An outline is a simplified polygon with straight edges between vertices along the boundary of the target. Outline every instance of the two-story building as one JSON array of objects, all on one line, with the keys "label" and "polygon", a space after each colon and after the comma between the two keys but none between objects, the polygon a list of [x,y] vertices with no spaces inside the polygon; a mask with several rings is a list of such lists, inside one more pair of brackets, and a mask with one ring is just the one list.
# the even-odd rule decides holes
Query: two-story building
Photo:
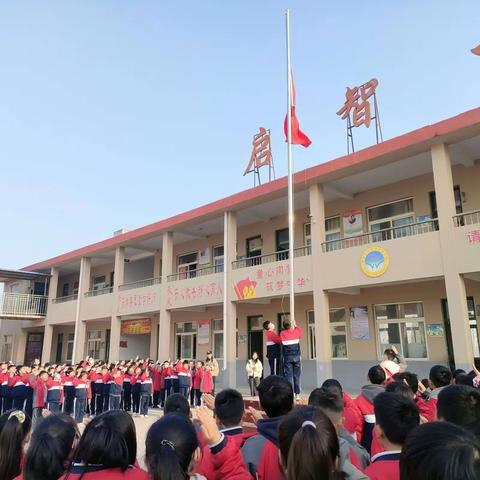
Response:
[{"label": "two-story building", "polygon": [[[381,359],[384,349],[395,344],[413,370],[425,376],[432,365],[439,363],[469,369],[475,357],[479,357],[480,288],[480,108],[296,173],[294,179],[295,230],[294,273],[296,297],[295,319],[302,328],[303,387],[312,387],[325,377],[336,376],[352,389],[363,384],[367,368]],[[225,368],[220,379],[224,385],[245,385],[245,361],[253,351],[266,354],[262,322],[267,319],[279,324],[289,313],[289,285],[287,207],[287,178],[281,178],[184,213],[29,266],[21,270],[27,275],[48,276],[48,297],[36,316],[13,317],[5,311],[15,295],[35,296],[41,284],[31,277],[22,292],[6,277],[0,315],[10,327],[6,334],[2,324],[2,359],[20,362],[34,358],[41,344],[43,361],[78,361],[87,354],[98,359],[121,359],[134,357],[203,359],[210,348]]]}]

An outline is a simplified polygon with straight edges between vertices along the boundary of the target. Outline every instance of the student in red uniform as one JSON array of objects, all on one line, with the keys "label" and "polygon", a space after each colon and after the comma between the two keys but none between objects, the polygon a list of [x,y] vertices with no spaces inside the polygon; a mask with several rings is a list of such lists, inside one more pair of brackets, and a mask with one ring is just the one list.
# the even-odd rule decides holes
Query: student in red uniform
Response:
[{"label": "student in red uniform", "polygon": [[113,383],[110,386],[109,392],[110,398],[110,410],[116,410],[120,409],[120,405],[123,391],[123,384],[124,378],[119,369],[117,369],[112,372]]},{"label": "student in red uniform", "polygon": [[374,403],[376,422],[374,430],[374,434],[384,451],[372,457],[372,464],[365,469],[365,474],[372,480],[400,480],[400,475],[399,462],[401,449],[409,433],[419,425],[420,417],[418,408],[413,400],[398,394],[389,392],[385,392],[380,394],[375,398]]},{"label": "student in red uniform", "polygon": [[75,395],[75,388],[73,382],[75,375],[75,370],[72,368],[68,368],[65,373],[64,377],[62,378],[64,394],[64,412],[67,414],[73,414]]},{"label": "student in red uniform", "polygon": [[429,397],[429,404],[431,401],[431,406],[435,419],[437,415],[436,412],[437,401],[439,393],[447,386],[451,384],[452,378],[452,374],[450,370],[446,367],[442,365],[435,365],[430,369],[429,378],[429,387],[431,391]]},{"label": "student in red uniform", "polygon": [[11,387],[12,407],[16,410],[26,410],[26,403],[28,394],[27,389],[27,385],[29,385],[29,381],[30,375],[28,372],[28,367],[24,366],[17,366],[17,373],[9,378],[9,384]]},{"label": "student in red uniform", "polygon": [[75,398],[74,413],[75,421],[79,423],[83,422],[84,417],[86,413],[86,409],[87,403],[89,396],[89,389],[88,372],[84,370],[80,372],[80,376],[73,379],[73,381],[75,392]]},{"label": "student in red uniform", "polygon": [[[168,414],[155,422],[148,431],[146,442],[146,463],[152,480],[183,479],[192,479],[199,478],[193,473],[201,455],[201,451],[196,432],[192,422],[183,415],[173,414]],[[200,423],[203,436],[212,453],[212,461],[216,475],[223,480],[252,480],[242,461],[239,448],[223,434],[219,432],[216,422],[207,408],[203,407],[196,411],[197,416]]]},{"label": "student in red uniform", "polygon": [[[229,440],[235,444],[238,449],[242,447],[246,439],[254,435],[253,433],[244,433],[241,422],[244,414],[244,401],[242,395],[237,391],[233,389],[226,389],[219,392],[215,398],[211,397],[207,400],[214,402],[214,406],[215,418],[220,432],[227,436]],[[212,452],[207,444],[202,449],[202,455],[200,463],[196,467],[195,472],[204,476],[209,480],[222,480],[215,470],[212,458]]]},{"label": "student in red uniform", "polygon": [[480,442],[474,436],[457,425],[447,422],[434,422],[421,425],[411,432],[404,444],[400,457],[400,480],[423,480],[427,479],[440,480],[478,480],[480,476]]},{"label": "student in red uniform", "polygon": [[203,375],[203,367],[204,365],[202,361],[197,361],[196,364],[195,374],[193,379],[194,401],[194,406],[201,406],[201,399],[202,395],[201,390]]},{"label": "student in red uniform", "polygon": [[57,413],[61,411],[62,406],[63,402],[63,385],[61,379],[60,373],[54,373],[53,378],[49,377],[47,381],[47,407],[49,411],[53,413]]},{"label": "student in red uniform", "polygon": [[124,375],[123,380],[123,409],[128,412],[131,412],[132,406],[132,388],[131,379],[134,373],[133,368],[128,366]]},{"label": "student in red uniform", "polygon": [[270,370],[270,375],[280,375],[280,357],[282,341],[280,336],[275,333],[275,325],[271,322],[267,320],[263,323],[263,327],[266,332],[266,336],[267,356],[269,362]]},{"label": "student in red uniform", "polygon": [[377,395],[385,391],[385,386],[386,376],[385,372],[379,364],[369,368],[368,375],[369,382],[371,383],[361,388],[361,394],[356,398],[355,402],[363,417],[363,431],[360,443],[370,454],[372,443],[372,434],[375,423],[375,416],[373,402]]},{"label": "student in red uniform", "polygon": [[161,387],[162,373],[162,367],[158,361],[155,367],[152,372],[153,382],[153,403],[152,408],[157,409],[159,408],[160,396]]},{"label": "student in red uniform", "polygon": [[34,392],[33,397],[33,405],[32,428],[34,429],[39,421],[42,419],[42,412],[47,406],[47,395],[48,391],[47,382],[49,378],[48,373],[44,370],[39,372],[38,376],[34,378],[33,383],[33,388]]},{"label": "student in red uniform", "polygon": [[[339,455],[339,445],[336,431],[331,421],[322,411],[315,407],[309,406],[307,407],[299,407],[286,416],[279,424],[278,433],[281,466],[285,476],[289,480],[331,480],[342,478],[337,466]],[[356,479],[368,480],[363,474]]]},{"label": "student in red uniform", "polygon": [[184,360],[181,365],[177,372],[178,374],[179,389],[179,393],[188,399],[188,393],[190,385],[190,379],[189,364],[188,360]]},{"label": "student in red uniform", "polygon": [[268,418],[257,421],[257,429],[258,433],[247,440],[242,448],[242,454],[244,462],[253,477],[257,475],[258,480],[283,480],[283,473],[278,460],[278,426],[284,416],[292,410],[294,402],[294,396],[291,383],[285,378],[271,375],[262,380],[258,388],[259,399],[262,410],[264,410]]},{"label": "student in red uniform", "polygon": [[4,385],[8,385],[7,365],[6,363],[2,363],[1,365],[0,363],[0,414],[2,413],[3,409],[3,401],[5,389],[4,390]]},{"label": "student in red uniform", "polygon": [[21,467],[23,463],[23,454],[24,448],[29,439],[31,427],[31,421],[29,416],[22,411],[17,410],[13,410],[3,414],[0,418],[0,480],[12,480],[21,473]]},{"label": "student in red uniform", "polygon": [[152,391],[152,380],[150,375],[148,367],[143,373],[140,378],[140,409],[139,414],[144,417],[148,416],[148,408]]},{"label": "student in red uniform", "polygon": [[1,385],[2,389],[3,403],[2,410],[0,413],[4,413],[12,409],[12,403],[13,401],[11,393],[12,388],[10,383],[10,379],[13,378],[15,371],[15,366],[10,364],[7,368],[5,373],[2,379],[2,383]]},{"label": "student in red uniform", "polygon": [[33,432],[25,459],[23,470],[23,474],[19,475],[15,480],[57,480],[65,471],[65,467],[69,464],[73,450],[78,442],[80,435],[76,424],[72,417],[63,413],[60,413],[46,417]]},{"label": "student in red uniform", "polygon": [[296,325],[295,321],[286,320],[282,323],[284,329],[279,333],[282,341],[283,355],[283,375],[292,383],[296,397],[299,397],[301,389],[300,385],[301,369],[301,359],[300,340],[303,335],[302,329]]},{"label": "student in red uniform", "polygon": [[135,367],[134,373],[131,377],[131,382],[132,388],[131,386],[132,398],[132,408],[133,414],[137,415],[139,414],[140,402],[141,378],[143,371],[141,367]]},{"label": "student in red uniform", "polygon": [[212,372],[209,366],[204,365],[202,371],[202,380],[200,390],[201,390],[201,394],[210,394],[214,391],[213,390],[214,387],[213,382]]}]

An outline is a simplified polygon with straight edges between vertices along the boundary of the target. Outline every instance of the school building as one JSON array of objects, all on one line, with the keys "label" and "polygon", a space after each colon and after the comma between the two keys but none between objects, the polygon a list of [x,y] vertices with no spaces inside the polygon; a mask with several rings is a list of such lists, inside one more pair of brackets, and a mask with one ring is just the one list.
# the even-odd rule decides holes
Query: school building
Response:
[{"label": "school building", "polygon": [[[366,369],[381,359],[383,350],[393,344],[404,354],[410,368],[425,376],[432,365],[440,363],[468,369],[479,353],[480,293],[480,107],[343,157],[301,171],[294,176],[295,232],[294,271],[296,298],[295,320],[305,330],[301,345],[303,360],[302,387],[311,388],[320,380],[333,375],[353,390],[365,382]],[[0,270],[4,288],[0,302],[0,359],[22,363],[40,355],[45,362],[78,361],[87,354],[98,359],[122,359],[134,357],[203,359],[210,348],[225,368],[219,379],[222,385],[246,385],[245,362],[252,351],[265,355],[265,340],[261,325],[265,318],[279,324],[288,313],[289,273],[287,215],[287,178],[281,178],[167,219],[130,231],[121,231],[107,239],[15,271]]]}]

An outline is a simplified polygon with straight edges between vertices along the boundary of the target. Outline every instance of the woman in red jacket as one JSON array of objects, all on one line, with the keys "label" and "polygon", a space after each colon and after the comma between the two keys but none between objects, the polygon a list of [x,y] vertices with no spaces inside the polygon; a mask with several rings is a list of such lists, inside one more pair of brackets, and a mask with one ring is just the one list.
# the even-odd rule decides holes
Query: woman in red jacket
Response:
[{"label": "woman in red jacket", "polygon": [[65,475],[60,480],[149,480],[148,474],[139,468],[135,467],[137,451],[136,432],[132,417],[126,412],[118,410],[103,413],[96,417],[88,424],[76,449],[73,460]]}]

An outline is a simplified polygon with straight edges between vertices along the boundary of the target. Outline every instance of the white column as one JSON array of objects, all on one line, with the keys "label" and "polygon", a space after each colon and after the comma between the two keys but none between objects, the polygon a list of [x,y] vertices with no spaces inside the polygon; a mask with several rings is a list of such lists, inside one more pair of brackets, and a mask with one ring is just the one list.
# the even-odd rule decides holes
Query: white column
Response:
[{"label": "white column", "polygon": [[457,368],[461,368],[470,371],[474,360],[471,333],[468,318],[468,311],[465,286],[463,276],[458,273],[455,254],[455,241],[453,217],[456,213],[453,182],[450,158],[447,145],[441,144],[432,147],[431,151],[438,217],[439,231],[445,282],[448,304],[448,309],[450,320],[455,363]]},{"label": "white column", "polygon": [[72,358],[72,362],[76,363],[83,359],[85,350],[86,340],[86,322],[81,320],[81,307],[85,297],[84,295],[90,288],[91,257],[82,257],[80,265],[78,296],[75,321],[75,332]]},{"label": "white column", "polygon": [[160,250],[156,250],[154,256],[154,262],[153,277],[156,278],[160,278],[161,274],[161,264],[162,254]]},{"label": "white column", "polygon": [[322,267],[323,254],[321,245],[325,238],[325,215],[323,186],[319,184],[315,184],[310,187],[309,193],[310,205],[311,237],[312,249],[311,247],[313,270],[313,296],[315,323],[315,333],[316,365],[317,385],[321,385],[325,379],[332,377],[331,342],[330,337],[329,314],[329,303],[328,292],[323,289],[322,280],[322,275],[328,274]]},{"label": "white column", "polygon": [[[121,317],[113,313],[111,317],[110,336],[110,345],[108,355],[109,362],[114,362],[120,360],[120,343],[121,321]],[[119,290],[119,286],[124,283],[125,257],[125,248],[121,246],[117,247],[115,252],[114,275],[114,292],[116,296]]]},{"label": "white column", "polygon": [[[53,336],[53,326],[48,323],[49,319],[48,312],[48,307],[47,309],[47,314],[45,320],[45,325],[43,343],[41,360],[44,362],[50,362]],[[51,274],[49,283],[48,298],[48,303],[51,304],[53,300],[57,295],[58,284],[59,274],[59,269],[56,267],[51,267]]]},{"label": "white column", "polygon": [[236,249],[237,243],[237,224],[236,213],[228,211],[224,215],[224,280],[223,287],[224,291],[223,320],[224,329],[223,333],[224,349],[224,363],[223,382],[225,387],[236,388],[236,350],[237,346],[236,339],[236,331],[237,305],[234,299],[232,284],[232,262],[236,260],[237,253]]},{"label": "white column", "polygon": [[167,288],[168,284],[167,277],[173,273],[173,232],[166,232],[163,234],[162,255],[162,270],[161,274],[162,278],[162,289],[161,302],[159,316],[159,330],[158,353],[158,359],[167,359],[173,356],[171,351],[170,353],[171,337],[171,312],[167,308],[166,300],[167,298]]}]

